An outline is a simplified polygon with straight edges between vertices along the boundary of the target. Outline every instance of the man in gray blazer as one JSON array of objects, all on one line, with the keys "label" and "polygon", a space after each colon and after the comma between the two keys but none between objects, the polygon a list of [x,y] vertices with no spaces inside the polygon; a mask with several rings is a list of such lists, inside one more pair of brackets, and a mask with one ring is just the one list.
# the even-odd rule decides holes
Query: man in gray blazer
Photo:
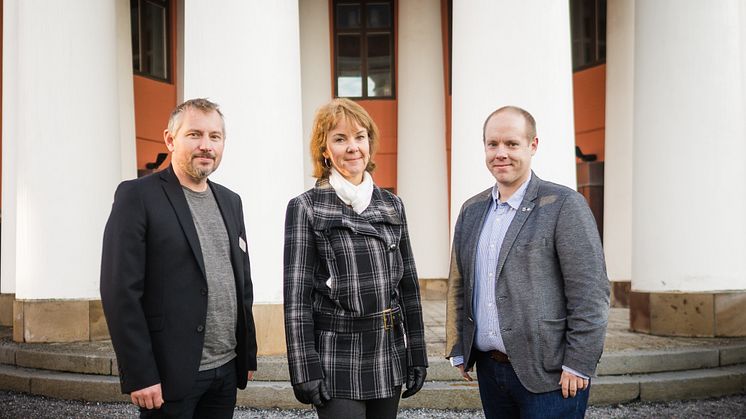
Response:
[{"label": "man in gray blazer", "polygon": [[446,355],[466,380],[472,381],[469,371],[476,363],[481,401],[487,418],[508,417],[583,417],[587,404],[590,382],[603,349],[609,307],[609,286],[599,234],[591,213],[583,197],[569,188],[541,180],[531,170],[531,159],[538,147],[535,120],[526,110],[508,105],[495,111],[486,120],[483,129],[486,166],[497,181],[494,186],[469,199],[461,209],[455,229],[448,293]]}]

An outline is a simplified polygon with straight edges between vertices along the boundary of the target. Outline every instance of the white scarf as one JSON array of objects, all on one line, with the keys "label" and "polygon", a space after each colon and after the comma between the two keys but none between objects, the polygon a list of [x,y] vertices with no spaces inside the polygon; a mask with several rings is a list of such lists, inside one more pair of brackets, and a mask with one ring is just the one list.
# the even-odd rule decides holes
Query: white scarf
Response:
[{"label": "white scarf", "polygon": [[371,175],[365,170],[362,181],[360,185],[354,185],[343,177],[335,168],[331,168],[331,172],[329,178],[329,182],[335,191],[338,197],[346,204],[351,206],[356,213],[361,214],[369,205],[371,201],[373,190],[373,183]]}]

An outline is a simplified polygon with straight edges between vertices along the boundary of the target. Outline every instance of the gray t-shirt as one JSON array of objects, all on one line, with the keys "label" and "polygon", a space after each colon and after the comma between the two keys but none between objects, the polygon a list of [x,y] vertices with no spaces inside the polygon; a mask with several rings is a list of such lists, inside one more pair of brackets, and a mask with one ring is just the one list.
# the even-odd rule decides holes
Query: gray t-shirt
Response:
[{"label": "gray t-shirt", "polygon": [[237,305],[235,280],[230,257],[230,244],[225,224],[214,196],[209,186],[205,192],[196,192],[184,187],[183,188],[199,238],[207,279],[208,296],[204,343],[199,370],[202,371],[218,367],[228,362],[236,356],[235,348],[237,344],[236,337]]}]

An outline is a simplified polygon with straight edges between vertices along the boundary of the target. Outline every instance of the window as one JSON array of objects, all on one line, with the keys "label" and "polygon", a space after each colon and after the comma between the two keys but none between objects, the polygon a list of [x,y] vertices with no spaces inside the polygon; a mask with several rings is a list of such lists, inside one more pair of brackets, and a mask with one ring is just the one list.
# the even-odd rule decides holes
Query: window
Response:
[{"label": "window", "polygon": [[606,0],[570,0],[570,7],[572,42],[573,71],[575,71],[605,63],[606,55]]},{"label": "window", "polygon": [[394,31],[394,19],[393,0],[385,1],[352,1],[336,0],[334,4],[335,80],[335,96],[357,98],[394,98]]},{"label": "window", "polygon": [[130,0],[131,8],[132,41],[133,57],[133,67],[134,73],[162,80],[169,80],[169,60],[169,0]]}]

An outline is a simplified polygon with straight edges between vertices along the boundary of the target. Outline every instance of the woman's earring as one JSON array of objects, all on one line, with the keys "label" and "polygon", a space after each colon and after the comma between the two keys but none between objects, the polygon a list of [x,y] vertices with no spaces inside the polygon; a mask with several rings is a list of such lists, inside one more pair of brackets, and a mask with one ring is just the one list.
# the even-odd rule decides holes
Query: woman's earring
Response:
[{"label": "woman's earring", "polygon": [[324,166],[324,167],[329,168],[331,168],[331,164],[328,158],[325,157],[323,162]]}]

